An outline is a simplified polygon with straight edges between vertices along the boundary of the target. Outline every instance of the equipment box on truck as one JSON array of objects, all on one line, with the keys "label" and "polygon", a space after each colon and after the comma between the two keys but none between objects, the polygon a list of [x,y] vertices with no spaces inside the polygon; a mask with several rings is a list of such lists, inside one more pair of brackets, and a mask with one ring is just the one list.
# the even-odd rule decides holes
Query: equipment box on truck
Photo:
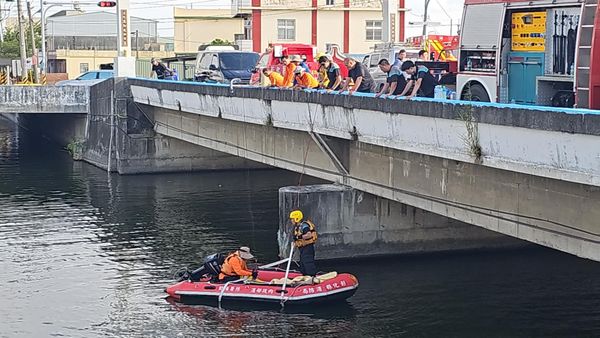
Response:
[{"label": "equipment box on truck", "polygon": [[599,10],[596,0],[465,0],[462,25],[459,58],[459,72],[457,76],[457,91],[463,100],[484,101],[565,107],[593,108],[600,109],[598,101],[593,99],[600,94],[600,65],[595,65],[590,61],[600,56]]}]

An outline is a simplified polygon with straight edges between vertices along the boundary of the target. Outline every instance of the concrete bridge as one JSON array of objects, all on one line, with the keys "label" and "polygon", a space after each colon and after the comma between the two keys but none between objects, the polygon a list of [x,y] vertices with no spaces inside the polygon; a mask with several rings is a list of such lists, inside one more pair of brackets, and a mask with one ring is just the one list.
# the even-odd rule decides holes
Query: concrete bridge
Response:
[{"label": "concrete bridge", "polygon": [[[449,101],[380,99],[364,96],[334,95],[314,92],[219,86],[134,79],[126,79],[113,84],[111,80],[95,87],[102,95],[91,101],[85,131],[84,159],[109,170],[125,173],[273,166],[303,173],[354,188],[355,192],[340,187],[340,198],[323,195],[330,205],[348,204],[347,211],[330,216],[327,210],[312,209],[325,227],[324,245],[333,252],[343,244],[360,242],[362,250],[369,251],[375,244],[388,243],[386,249],[370,251],[366,254],[391,253],[390,247],[404,245],[413,247],[396,252],[415,252],[434,236],[437,250],[451,249],[450,243],[466,239],[474,241],[488,236],[488,230],[539,244],[590,259],[600,260],[600,149],[600,112],[489,104],[464,104]],[[360,219],[363,230],[348,224]],[[348,251],[334,254],[343,257]]]},{"label": "concrete bridge", "polygon": [[[61,143],[66,145],[74,140],[85,139],[87,135],[89,117],[97,114],[97,109],[101,104],[102,88],[86,86],[31,86],[19,85],[17,86],[0,86],[0,114],[25,128],[31,128],[35,132],[49,136]],[[108,95],[111,95],[109,90]]]},{"label": "concrete bridge", "polygon": [[600,261],[600,147],[600,111],[545,109],[490,104],[468,105],[449,102],[384,100],[375,98],[267,89],[222,87],[130,79],[132,98],[154,119],[156,133],[255,161],[340,183],[368,193],[497,232]]}]

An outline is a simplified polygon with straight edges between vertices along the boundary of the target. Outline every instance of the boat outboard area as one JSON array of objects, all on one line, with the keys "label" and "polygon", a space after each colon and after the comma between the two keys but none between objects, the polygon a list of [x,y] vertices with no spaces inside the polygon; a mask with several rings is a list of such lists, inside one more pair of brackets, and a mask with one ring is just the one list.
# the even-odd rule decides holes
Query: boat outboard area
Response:
[{"label": "boat outboard area", "polygon": [[318,273],[314,276],[306,276],[299,272],[290,269],[290,264],[284,269],[279,266],[291,261],[287,258],[270,264],[259,266],[253,270],[253,276],[245,276],[233,279],[219,279],[225,255],[215,254],[206,257],[201,267],[193,271],[185,270],[178,274],[179,279],[177,283],[166,288],[169,300],[188,305],[197,304],[210,305],[259,303],[263,305],[271,304],[277,306],[343,302],[355,293],[359,284],[356,277],[348,273],[339,273],[335,271],[324,273]]}]

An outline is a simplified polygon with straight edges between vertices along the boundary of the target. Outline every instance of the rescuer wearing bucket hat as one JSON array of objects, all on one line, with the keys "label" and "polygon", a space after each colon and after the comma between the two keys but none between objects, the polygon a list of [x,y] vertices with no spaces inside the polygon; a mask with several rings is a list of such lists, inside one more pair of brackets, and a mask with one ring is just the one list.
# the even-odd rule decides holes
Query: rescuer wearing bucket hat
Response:
[{"label": "rescuer wearing bucket hat", "polygon": [[294,245],[299,249],[300,255],[300,269],[303,275],[311,276],[315,276],[317,272],[315,261],[315,253],[314,244],[316,243],[318,235],[317,234],[315,225],[308,219],[304,220],[304,216],[301,210],[295,210],[290,213],[290,219],[294,227],[293,231]]},{"label": "rescuer wearing bucket hat", "polygon": [[243,246],[229,255],[227,257],[224,262],[219,275],[219,280],[223,282],[227,282],[237,280],[242,278],[251,276],[256,280],[257,274],[257,270],[250,270],[247,268],[246,261],[255,257],[250,253],[250,248]]}]

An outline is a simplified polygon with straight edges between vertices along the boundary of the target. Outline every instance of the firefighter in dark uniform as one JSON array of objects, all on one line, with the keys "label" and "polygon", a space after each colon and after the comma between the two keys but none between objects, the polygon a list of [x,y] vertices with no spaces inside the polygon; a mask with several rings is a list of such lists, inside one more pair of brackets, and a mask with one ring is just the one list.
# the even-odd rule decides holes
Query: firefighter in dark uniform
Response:
[{"label": "firefighter in dark uniform", "polygon": [[294,227],[293,231],[294,241],[294,245],[299,249],[300,257],[300,269],[303,275],[311,276],[315,276],[317,272],[315,261],[315,252],[314,245],[316,242],[318,237],[315,226],[310,220],[303,220],[304,218],[303,213],[299,210],[295,210],[290,213],[290,218]]}]

